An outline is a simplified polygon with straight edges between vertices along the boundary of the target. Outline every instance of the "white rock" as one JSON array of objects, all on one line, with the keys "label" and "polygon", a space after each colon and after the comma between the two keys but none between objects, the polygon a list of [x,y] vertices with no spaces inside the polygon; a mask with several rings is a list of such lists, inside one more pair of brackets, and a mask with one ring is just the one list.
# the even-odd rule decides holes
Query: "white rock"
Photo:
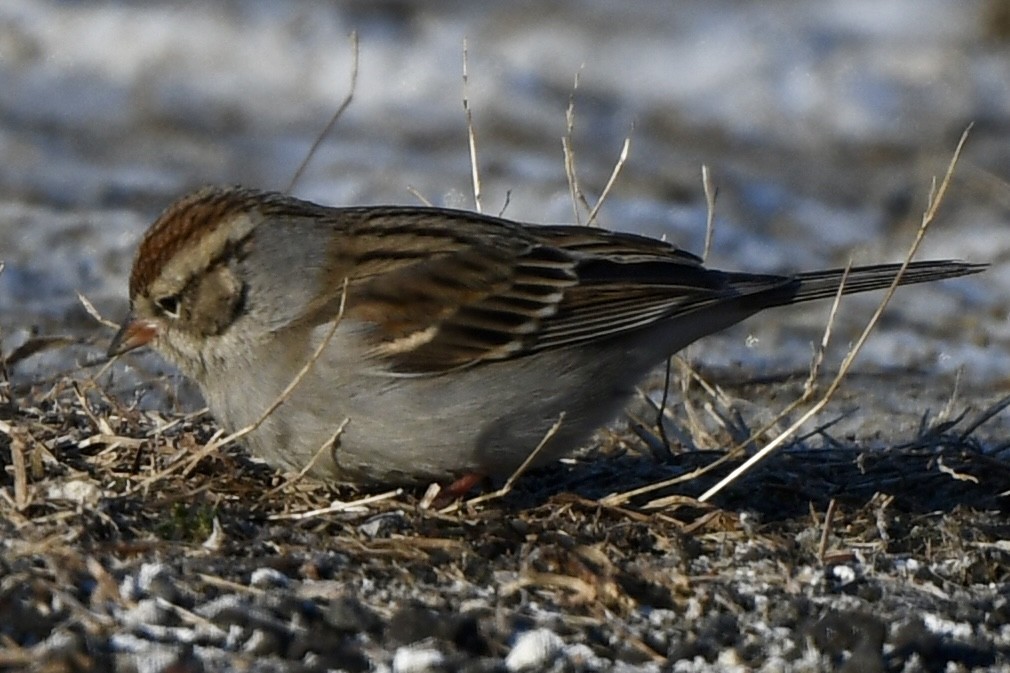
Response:
[{"label": "white rock", "polygon": [[511,671],[523,671],[547,667],[552,662],[561,650],[564,644],[561,638],[553,632],[547,629],[537,629],[523,633],[517,638],[513,647],[506,658],[505,663],[506,668]]},{"label": "white rock", "polygon": [[102,495],[102,490],[98,485],[90,481],[80,480],[70,480],[65,482],[52,485],[46,490],[46,498],[50,500],[60,500],[73,502],[79,504],[92,504],[97,502]]},{"label": "white rock", "polygon": [[253,571],[250,578],[250,585],[254,587],[263,588],[270,588],[275,587],[280,588],[287,587],[290,583],[290,579],[284,574],[277,570],[272,568],[262,567]]},{"label": "white rock", "polygon": [[421,646],[408,646],[398,648],[394,655],[392,669],[394,673],[425,673],[439,667],[444,661],[444,655],[435,648]]}]

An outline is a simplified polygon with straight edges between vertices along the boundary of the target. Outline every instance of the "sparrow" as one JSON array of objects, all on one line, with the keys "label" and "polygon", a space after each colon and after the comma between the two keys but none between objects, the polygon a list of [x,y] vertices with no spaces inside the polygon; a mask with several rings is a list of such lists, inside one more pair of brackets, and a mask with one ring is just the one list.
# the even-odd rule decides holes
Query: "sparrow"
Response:
[{"label": "sparrow", "polygon": [[395,484],[509,476],[523,463],[560,417],[561,424],[534,462],[541,465],[569,454],[620,412],[639,382],[660,363],[689,344],[766,309],[888,287],[954,278],[981,272],[987,265],[951,260],[911,262],[899,277],[900,263],[784,274],[763,274],[706,269],[700,258],[660,239],[590,227],[533,225],[467,211],[428,207],[327,207],[282,194],[237,187],[206,187],[178,199],[157,218],[140,242],[129,280],[130,313],[107,349],[111,357],[148,345],[198,384],[215,419],[230,432],[258,422],[308,363],[307,372],[284,399],[244,441],[253,454],[274,466],[337,482]]}]

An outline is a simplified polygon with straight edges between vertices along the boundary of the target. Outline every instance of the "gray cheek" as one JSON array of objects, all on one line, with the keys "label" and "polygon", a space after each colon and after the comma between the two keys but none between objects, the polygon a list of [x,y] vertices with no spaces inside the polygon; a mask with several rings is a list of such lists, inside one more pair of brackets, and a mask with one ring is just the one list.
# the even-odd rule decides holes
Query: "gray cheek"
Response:
[{"label": "gray cheek", "polygon": [[246,301],[247,313],[268,330],[276,330],[302,317],[307,306],[330,290],[320,286],[326,276],[325,270],[329,259],[330,235],[320,227],[310,222],[297,222],[291,223],[266,223],[257,230],[255,238],[246,255],[238,264],[238,271],[247,288]]},{"label": "gray cheek", "polygon": [[247,285],[245,308],[242,317],[248,322],[258,325],[264,331],[273,332],[290,324],[301,316],[305,307],[316,294],[308,287],[312,284],[309,278],[301,280],[286,274],[285,278],[253,278]]}]

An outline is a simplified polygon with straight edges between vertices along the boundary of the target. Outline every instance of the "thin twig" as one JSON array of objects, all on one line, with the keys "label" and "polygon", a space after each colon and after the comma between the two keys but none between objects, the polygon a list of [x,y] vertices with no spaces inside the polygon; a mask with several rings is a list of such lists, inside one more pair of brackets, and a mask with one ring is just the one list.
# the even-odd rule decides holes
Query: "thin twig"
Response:
[{"label": "thin twig", "polygon": [[511,189],[507,189],[505,196],[504,201],[501,208],[498,213],[498,217],[503,217],[507,209],[510,204],[511,196]]},{"label": "thin twig", "polygon": [[669,392],[672,372],[673,358],[671,357],[667,359],[665,367],[663,392],[660,403],[657,409],[657,414],[656,423],[660,436],[667,451],[671,451],[671,444],[666,429],[666,425],[664,421],[669,397]]},{"label": "thin twig", "polygon": [[[822,337],[812,359],[808,374],[800,400],[804,402],[813,397],[816,387],[816,381],[829,344],[833,327],[852,265],[851,258],[844,270],[832,304]],[[791,412],[795,405],[790,405],[784,412],[776,416],[772,423],[777,423],[785,414]]]},{"label": "thin twig", "polygon": [[429,207],[433,206],[432,202],[429,200],[414,187],[412,186],[407,186],[407,191],[418,199],[424,206]]},{"label": "thin twig", "polygon": [[710,252],[714,234],[714,227],[716,200],[718,193],[718,188],[714,186],[708,166],[703,164],[702,167],[702,176],[703,188],[706,200],[706,230],[702,255],[702,260],[707,261]]},{"label": "thin twig", "polygon": [[572,89],[569,99],[569,103],[566,109],[566,131],[562,139],[562,145],[564,157],[564,163],[576,224],[581,224],[580,203],[587,211],[591,210],[578,184],[573,142],[575,94],[578,88],[580,72],[576,72]]},{"label": "thin twig", "polygon": [[322,131],[317,137],[303,160],[295,172],[285,191],[286,195],[291,193],[324,140],[339,119],[352,102],[356,88],[359,66],[359,46],[357,32],[353,30],[350,36],[352,47],[352,65],[349,91]]}]

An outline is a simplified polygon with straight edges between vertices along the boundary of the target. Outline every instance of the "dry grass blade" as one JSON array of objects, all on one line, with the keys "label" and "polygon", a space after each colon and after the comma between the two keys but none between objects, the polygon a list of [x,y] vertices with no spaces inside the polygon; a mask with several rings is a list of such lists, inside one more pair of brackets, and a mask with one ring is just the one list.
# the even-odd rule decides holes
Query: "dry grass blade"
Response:
[{"label": "dry grass blade", "polygon": [[798,401],[788,407],[781,413],[777,415],[773,422],[776,423],[799,404],[811,399],[815,392],[817,378],[825,356],[830,341],[832,329],[839,309],[844,290],[852,265],[851,259],[844,271],[832,304],[821,340],[811,361],[809,373],[804,385],[803,393]]},{"label": "dry grass blade", "polygon": [[19,512],[25,510],[30,503],[25,455],[25,443],[18,434],[10,434],[10,450],[14,475],[14,506]]},{"label": "dry grass blade", "polygon": [[980,483],[979,479],[973,475],[961,473],[944,464],[943,456],[942,455],[937,458],[937,468],[941,473],[946,474],[956,480],[970,482],[976,484]]},{"label": "dry grass blade", "polygon": [[278,520],[295,520],[299,521],[335,513],[356,510],[363,510],[366,506],[398,497],[403,493],[403,489],[396,489],[379,494],[368,496],[351,502],[335,502],[326,507],[303,512],[273,514],[266,519],[273,521]]},{"label": "dry grass blade", "polygon": [[715,208],[718,189],[712,182],[711,175],[707,165],[702,165],[702,178],[703,188],[706,200],[706,230],[702,256],[703,261],[707,260],[710,252],[714,235]]},{"label": "dry grass blade", "polygon": [[104,318],[94,306],[90,300],[81,292],[77,292],[77,297],[87,313],[90,316],[100,324],[118,331],[120,326],[114,322]]},{"label": "dry grass blade", "polygon": [[[691,403],[688,394],[688,388],[693,381],[701,386],[709,397],[718,400],[725,405],[729,404],[723,393],[707,381],[680,355],[676,355],[670,360],[677,363],[679,370],[678,379],[682,388],[682,409],[687,413],[690,423],[690,429],[683,432],[689,434],[696,450],[702,447],[714,447],[720,444],[699,420],[697,411]],[[622,492],[609,495],[601,500],[602,504],[615,507],[626,504],[633,498],[697,479],[732,460],[746,447],[767,430],[770,425],[752,433],[748,439],[710,463],[683,474]],[[664,403],[656,406],[661,422],[668,414]],[[656,503],[667,502],[669,499],[658,499],[644,506],[648,510],[662,507]],[[646,394],[642,393],[643,398],[651,403],[651,399]]]},{"label": "dry grass blade", "polygon": [[836,375],[819,401],[790,426],[759,451],[702,495],[699,500],[706,501],[744,474],[793,436],[807,421],[823,409],[829,402],[849,371],[858,354],[874,329],[894,294],[905,270],[919,248],[930,225],[934,219],[949,187],[955,169],[972,127],[969,125],[962,134],[939,187],[931,189],[928,203],[916,235],[894,279],[861,334],[844,359]]},{"label": "dry grass blade", "polygon": [[[625,504],[633,498],[699,478],[738,457],[745,447],[765,434],[783,418],[813,397],[817,375],[831,334],[831,329],[840,304],[841,292],[840,287],[834,300],[819,347],[813,358],[803,394],[752,434],[748,440],[737,445],[713,462],[684,474],[606,497],[601,502],[614,506]],[[960,139],[941,185],[939,192],[930,194],[930,199],[918,233],[904,261],[902,271],[917,250],[940,205],[970,130],[970,125]],[[850,351],[825,395],[828,399],[823,399],[792,427],[784,431],[790,436],[797,431],[800,425],[819,411],[826,405],[851,366],[857,352]],[[861,347],[889,301],[901,276],[900,272],[885,295],[853,350]],[[681,375],[682,386],[689,380],[696,380],[703,385],[711,396],[715,396],[717,392],[683,362],[688,376]],[[761,459],[756,455],[731,474],[738,475]],[[700,423],[694,422],[695,430],[699,436],[707,436],[706,432]],[[702,496],[702,500],[712,497],[716,491],[715,487]],[[780,435],[772,449],[778,446],[785,438]],[[993,408],[993,415],[1004,407]],[[687,411],[691,413],[691,407],[686,406]],[[767,445],[763,451],[769,451]]]},{"label": "dry grass blade", "polygon": [[[343,282],[340,304],[332,325],[307,361],[281,393],[254,423],[224,437],[216,442],[215,450],[223,447],[238,440],[259,428],[266,419],[287,400],[312,368],[332,339],[343,318],[346,304],[348,285],[348,280],[346,277]],[[191,466],[196,465],[192,461]]]},{"label": "dry grass blade", "polygon": [[162,434],[174,427],[180,425],[185,425],[205,414],[209,413],[209,407],[205,406],[195,411],[178,416],[171,420],[148,431],[146,437],[152,437]]},{"label": "dry grass blade", "polygon": [[[726,453],[711,463],[688,472],[671,478],[619,493],[613,494],[601,499],[600,503],[610,507],[618,507],[626,504],[634,498],[679,484],[696,480],[714,469],[731,460],[733,456],[731,453]],[[654,505],[651,504],[645,508],[652,509]]]},{"label": "dry grass blade", "polygon": [[[667,359],[664,369],[664,382],[663,393],[659,405],[656,406],[656,425],[664,445],[668,451],[671,444],[667,433],[666,424],[664,421],[667,411],[672,373],[673,357]],[[637,391],[645,400],[651,402],[651,398],[640,389]]]},{"label": "dry grass blade", "polygon": [[[702,164],[702,178],[703,188],[706,199],[706,229],[702,257],[703,261],[707,260],[711,248],[714,232],[716,200],[718,192],[712,181],[710,172],[707,165]],[[673,357],[667,360],[665,369],[664,386],[661,403],[658,409],[657,422],[661,437],[666,445],[670,446],[666,431],[666,426],[663,420],[666,414],[671,376]],[[682,357],[680,362],[684,362]]]},{"label": "dry grass blade", "polygon": [[574,165],[574,154],[571,145],[570,138],[566,136],[562,140],[563,151],[565,158],[564,164],[569,188],[570,196],[572,200],[575,225],[581,225],[581,219],[580,210],[578,204],[578,188]]},{"label": "dry grass blade", "polygon": [[477,141],[473,123],[473,118],[468,95],[469,72],[468,67],[468,50],[467,41],[464,37],[462,51],[463,60],[462,65],[463,99],[462,101],[466,119],[473,191],[476,212],[482,213],[481,188],[477,154]]},{"label": "dry grass blade", "polygon": [[615,183],[629,155],[630,145],[630,135],[624,139],[621,151],[608,180],[595,205],[591,210],[587,219],[587,225],[593,225],[598,215],[600,209]]},{"label": "dry grass blade", "polygon": [[353,30],[350,36],[352,48],[352,64],[349,90],[345,97],[320,134],[316,138],[305,157],[295,172],[285,191],[289,195],[295,187],[324,140],[351,103],[356,89],[359,66],[359,45],[357,32]]},{"label": "dry grass blade", "polygon": [[506,211],[510,203],[511,199],[511,191],[510,189],[506,191],[504,200],[502,206],[497,214],[498,217],[504,217]]}]

